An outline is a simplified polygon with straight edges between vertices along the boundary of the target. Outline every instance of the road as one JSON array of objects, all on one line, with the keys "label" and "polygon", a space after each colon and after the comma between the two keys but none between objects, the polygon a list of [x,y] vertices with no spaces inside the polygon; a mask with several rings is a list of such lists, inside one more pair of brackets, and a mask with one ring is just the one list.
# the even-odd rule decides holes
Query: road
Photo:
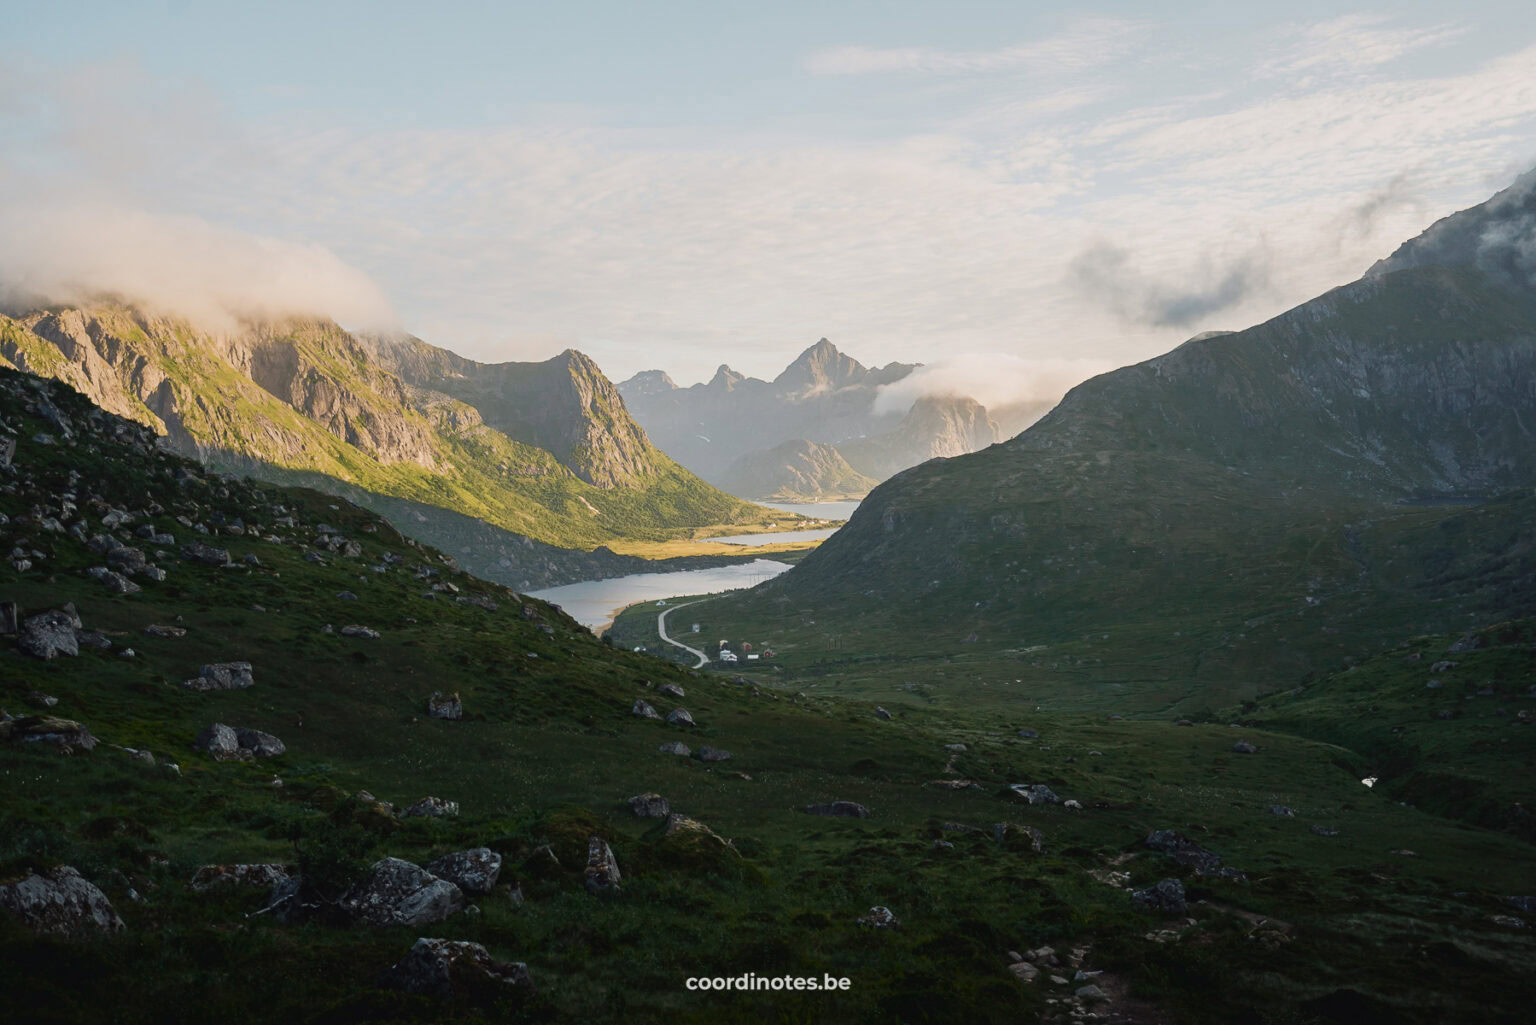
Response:
[{"label": "road", "polygon": [[681,648],[697,658],[699,662],[692,668],[703,668],[710,660],[704,652],[675,640],[667,634],[665,627],[665,621],[668,615],[673,611],[699,603],[708,599],[697,599],[697,600],[670,607],[658,615],[657,628],[660,639],[666,643]]}]

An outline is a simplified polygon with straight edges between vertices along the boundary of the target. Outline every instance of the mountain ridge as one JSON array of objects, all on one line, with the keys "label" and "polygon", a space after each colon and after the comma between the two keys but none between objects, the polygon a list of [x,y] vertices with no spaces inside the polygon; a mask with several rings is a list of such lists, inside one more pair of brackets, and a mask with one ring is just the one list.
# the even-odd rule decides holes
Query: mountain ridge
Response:
[{"label": "mountain ridge", "polygon": [[[482,365],[416,339],[354,336],[328,321],[308,317],[256,322],[226,333],[200,331],[187,321],[105,302],[88,308],[47,308],[0,320],[0,357],[8,365],[64,380],[110,411],[152,426],[178,451],[243,472],[342,491],[357,501],[406,501],[415,510],[408,527],[437,508],[483,520],[508,534],[474,569],[484,575],[526,586],[577,579],[594,564],[589,556],[573,553],[566,575],[556,548],[589,550],[622,539],[663,540],[678,530],[760,516],[762,511],[709,487],[655,448],[629,415],[620,395],[590,359],[571,350],[542,363]],[[450,546],[464,531],[446,513],[433,542]],[[518,563],[537,550],[538,576],[518,574]]]}]

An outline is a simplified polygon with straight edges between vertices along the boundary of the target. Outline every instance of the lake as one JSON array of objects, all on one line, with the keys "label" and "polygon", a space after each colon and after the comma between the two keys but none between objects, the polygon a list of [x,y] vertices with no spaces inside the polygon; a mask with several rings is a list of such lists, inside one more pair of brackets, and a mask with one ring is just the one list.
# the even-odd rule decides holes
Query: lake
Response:
[{"label": "lake", "polygon": [[[708,540],[731,544],[748,546],[784,542],[793,542],[824,539],[834,533],[837,528],[821,528],[760,534],[747,534],[716,537]],[[763,502],[757,503],[776,509],[818,519],[846,521],[860,504],[856,501],[835,501],[814,503],[791,503]]]},{"label": "lake", "polygon": [[586,581],[530,592],[531,596],[556,604],[579,622],[595,631],[610,624],[618,611],[637,602],[662,600],[683,595],[710,593],[753,586],[790,569],[788,564],[759,558],[750,563],[687,571],[636,574],[596,581]]},{"label": "lake", "polygon": [[815,503],[789,503],[763,502],[757,503],[776,509],[815,518],[847,520],[860,503],[856,501],[830,501]]}]

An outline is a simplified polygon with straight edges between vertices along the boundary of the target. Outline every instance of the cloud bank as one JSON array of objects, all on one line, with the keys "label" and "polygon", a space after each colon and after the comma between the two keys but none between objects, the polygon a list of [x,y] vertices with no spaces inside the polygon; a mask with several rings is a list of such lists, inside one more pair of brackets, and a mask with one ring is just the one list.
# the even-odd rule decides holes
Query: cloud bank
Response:
[{"label": "cloud bank", "polygon": [[971,397],[990,410],[1016,405],[1052,405],[1074,386],[1086,379],[1114,368],[1114,364],[1105,360],[1066,358],[1036,358],[994,353],[961,353],[920,367],[904,378],[879,388],[873,407],[877,414],[904,413],[919,398],[931,396]]},{"label": "cloud bank", "polygon": [[327,316],[357,329],[388,330],[397,323],[389,303],[376,283],[323,247],[232,231],[195,217],[162,215],[107,206],[24,207],[11,201],[0,207],[0,300],[12,309],[46,303],[82,303],[109,296],[136,302],[159,312],[181,315],[214,330],[228,330],[240,320],[296,315]]}]

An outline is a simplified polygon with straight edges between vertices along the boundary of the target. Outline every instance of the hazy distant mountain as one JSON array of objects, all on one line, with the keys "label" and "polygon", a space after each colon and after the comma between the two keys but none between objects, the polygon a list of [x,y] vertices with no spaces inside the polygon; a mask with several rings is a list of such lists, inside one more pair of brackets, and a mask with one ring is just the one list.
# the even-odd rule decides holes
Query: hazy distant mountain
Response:
[{"label": "hazy distant mountain", "polygon": [[224,334],[207,333],[182,320],[115,303],[88,307],[43,309],[0,319],[0,363],[63,380],[108,410],[155,427],[178,450],[219,466],[332,491],[391,515],[406,529],[461,556],[476,572],[523,587],[597,575],[593,557],[561,549],[589,549],[626,538],[660,539],[664,530],[754,519],[753,507],[710,487],[659,451],[629,415],[617,390],[587,357],[572,350],[540,363],[479,364],[411,337],[389,340],[351,335],[327,320],[305,319],[253,323]]},{"label": "hazy distant mountain", "polygon": [[[855,474],[878,481],[929,458],[961,454],[1000,440],[1002,430],[974,400],[966,398],[923,398],[908,411],[875,411],[877,390],[909,375],[919,365],[896,363],[869,369],[824,339],[804,351],[771,382],[747,377],[722,364],[710,382],[679,389],[661,370],[644,371],[618,386],[635,418],[662,449],[714,484],[754,498],[774,497],[788,485],[802,498],[816,497],[802,489],[821,479],[832,482],[820,497],[845,496],[851,478],[839,466],[844,461]],[[1032,421],[1044,408],[1022,407],[1011,412],[1020,425]]]},{"label": "hazy distant mountain", "polygon": [[926,396],[918,399],[894,429],[882,435],[848,442],[839,448],[844,457],[863,472],[879,480],[883,480],[907,468],[933,458],[958,456],[984,448],[1000,439],[999,428],[981,404],[970,398]]},{"label": "hazy distant mountain", "polygon": [[1163,707],[1180,697],[1208,708],[1413,634],[1454,629],[1536,610],[1536,181],[1535,172],[1487,203],[1439,222],[1355,281],[1246,331],[1203,335],[1160,357],[1082,383],[1037,424],[1003,445],[909,469],[875,489],[841,531],[785,576],[719,605],[719,614],[787,647],[801,635],[819,652],[825,635],[841,635],[849,651],[921,649],[927,655],[989,652],[1012,661],[1028,645],[1049,646],[1052,666],[1071,666],[1074,680],[1117,687],[1124,700]]},{"label": "hazy distant mountain", "polygon": [[767,500],[790,502],[825,501],[863,498],[879,481],[854,469],[835,447],[797,439],[766,450],[752,452],[738,458],[719,477],[719,486],[734,494],[749,495]]}]

